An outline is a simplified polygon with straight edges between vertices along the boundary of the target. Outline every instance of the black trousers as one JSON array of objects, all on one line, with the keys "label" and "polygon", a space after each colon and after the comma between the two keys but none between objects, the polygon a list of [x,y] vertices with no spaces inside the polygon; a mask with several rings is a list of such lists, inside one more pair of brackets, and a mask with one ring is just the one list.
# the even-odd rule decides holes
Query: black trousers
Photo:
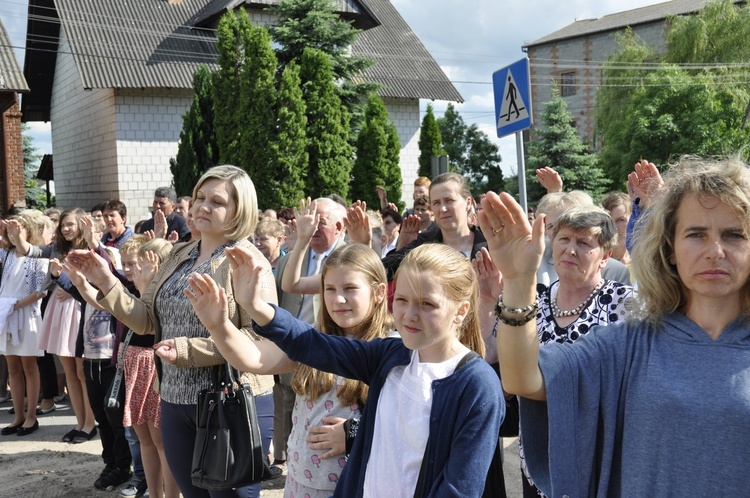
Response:
[{"label": "black trousers", "polygon": [[37,361],[40,373],[40,377],[42,396],[43,399],[51,399],[59,395],[58,386],[56,364],[55,366],[54,356],[45,351],[44,356],[37,358]]},{"label": "black trousers", "polygon": [[111,359],[104,359],[98,360],[84,359],[84,371],[89,402],[99,427],[99,433],[103,449],[102,456],[104,463],[108,465],[114,465],[121,469],[130,467],[132,460],[128,442],[125,436],[124,428],[121,423],[117,426],[111,426],[104,409],[104,401],[109,387],[116,372],[116,366],[111,364]]}]

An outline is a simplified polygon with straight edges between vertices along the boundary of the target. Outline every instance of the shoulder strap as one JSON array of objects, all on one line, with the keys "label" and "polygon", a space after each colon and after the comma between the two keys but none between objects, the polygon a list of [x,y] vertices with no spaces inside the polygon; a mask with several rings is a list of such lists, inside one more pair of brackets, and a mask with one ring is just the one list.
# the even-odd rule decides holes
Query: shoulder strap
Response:
[{"label": "shoulder strap", "polygon": [[[414,496],[416,498],[422,497],[427,463],[427,448],[426,446],[422,461]],[[465,354],[457,365],[454,372],[460,369],[470,361],[476,358],[480,358],[479,354],[472,350]]]}]

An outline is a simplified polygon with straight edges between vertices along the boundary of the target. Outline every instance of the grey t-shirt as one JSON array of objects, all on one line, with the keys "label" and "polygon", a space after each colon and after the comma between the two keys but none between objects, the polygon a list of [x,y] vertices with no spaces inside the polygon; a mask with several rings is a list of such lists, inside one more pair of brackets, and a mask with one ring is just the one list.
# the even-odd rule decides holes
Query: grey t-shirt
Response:
[{"label": "grey t-shirt", "polygon": [[528,468],[535,483],[547,496],[750,496],[750,324],[741,318],[729,325],[717,339],[713,340],[691,320],[678,312],[664,316],[663,327],[644,322],[632,322],[596,328],[573,344],[551,343],[540,350],[539,362],[545,381],[547,402],[521,399],[521,428]]}]

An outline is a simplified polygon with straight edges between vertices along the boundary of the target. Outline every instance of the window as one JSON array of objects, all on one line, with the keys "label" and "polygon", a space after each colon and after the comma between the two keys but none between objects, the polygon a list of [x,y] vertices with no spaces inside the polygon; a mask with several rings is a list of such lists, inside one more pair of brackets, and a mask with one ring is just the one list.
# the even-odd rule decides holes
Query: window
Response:
[{"label": "window", "polygon": [[572,96],[576,94],[576,72],[567,72],[560,75],[561,78],[560,87],[561,96],[563,97]]}]

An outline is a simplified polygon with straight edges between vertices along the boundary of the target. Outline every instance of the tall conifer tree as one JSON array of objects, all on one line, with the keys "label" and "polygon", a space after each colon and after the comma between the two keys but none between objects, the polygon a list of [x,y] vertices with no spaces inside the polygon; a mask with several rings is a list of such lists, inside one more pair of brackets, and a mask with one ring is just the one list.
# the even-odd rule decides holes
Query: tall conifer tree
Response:
[{"label": "tall conifer tree", "polygon": [[214,124],[212,82],[212,73],[206,66],[202,65],[194,72],[193,83],[194,92],[192,105],[183,117],[183,128],[180,134],[177,156],[170,159],[170,168],[173,178],[173,185],[179,196],[192,195],[193,188],[202,174],[208,169],[218,163],[218,148],[214,131]]},{"label": "tall conifer tree", "polygon": [[349,127],[349,114],[336,93],[328,57],[321,50],[305,49],[301,59],[301,76],[304,99],[307,106],[308,133],[309,172],[307,194],[312,197],[324,196],[335,193],[347,199],[350,179],[352,149],[348,141]]}]

